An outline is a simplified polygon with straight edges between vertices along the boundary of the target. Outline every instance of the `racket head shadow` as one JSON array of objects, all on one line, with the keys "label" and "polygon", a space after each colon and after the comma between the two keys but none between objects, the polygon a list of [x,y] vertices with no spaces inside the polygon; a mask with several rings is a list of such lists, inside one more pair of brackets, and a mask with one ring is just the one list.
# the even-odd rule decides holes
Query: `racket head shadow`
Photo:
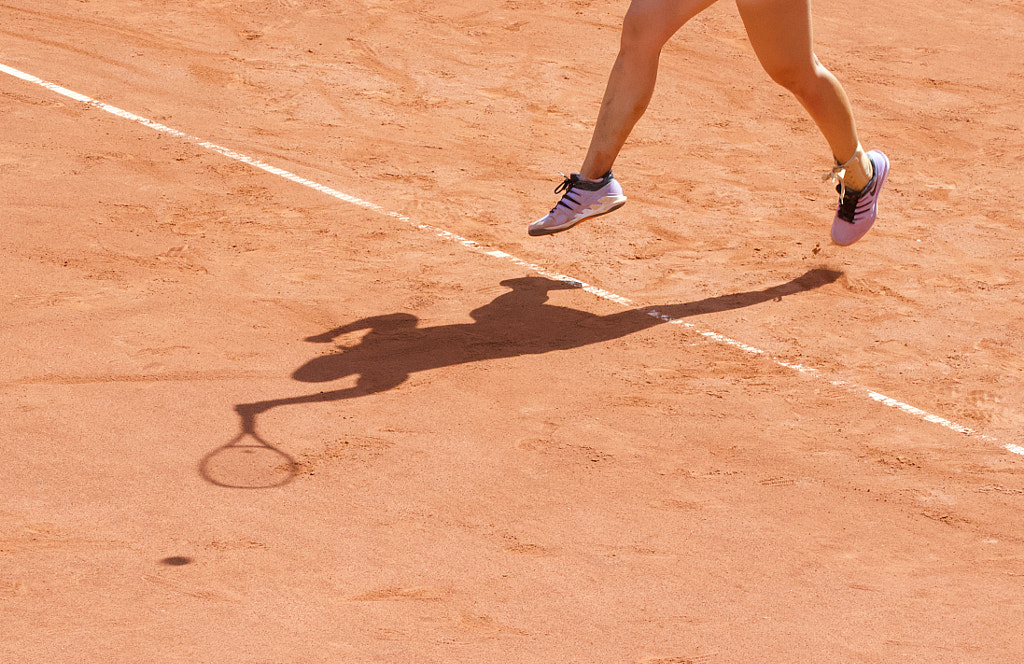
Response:
[{"label": "racket head shadow", "polygon": [[266,489],[284,486],[294,479],[298,471],[298,465],[292,457],[270,444],[253,431],[243,431],[228,443],[208,453],[199,463],[199,473],[208,482],[218,487],[238,489]]}]

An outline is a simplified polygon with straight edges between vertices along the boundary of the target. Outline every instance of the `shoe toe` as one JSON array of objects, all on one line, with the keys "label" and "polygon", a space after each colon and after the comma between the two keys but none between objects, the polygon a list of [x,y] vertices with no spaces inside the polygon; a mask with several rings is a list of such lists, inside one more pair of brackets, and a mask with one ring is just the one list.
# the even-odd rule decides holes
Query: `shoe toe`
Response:
[{"label": "shoe toe", "polygon": [[831,238],[833,243],[840,246],[847,246],[854,243],[865,235],[871,228],[874,220],[866,221],[856,224],[852,224],[838,219],[834,221],[831,231]]},{"label": "shoe toe", "polygon": [[538,236],[552,233],[551,227],[556,223],[551,214],[545,217],[532,223],[528,227],[528,234],[531,236]]}]

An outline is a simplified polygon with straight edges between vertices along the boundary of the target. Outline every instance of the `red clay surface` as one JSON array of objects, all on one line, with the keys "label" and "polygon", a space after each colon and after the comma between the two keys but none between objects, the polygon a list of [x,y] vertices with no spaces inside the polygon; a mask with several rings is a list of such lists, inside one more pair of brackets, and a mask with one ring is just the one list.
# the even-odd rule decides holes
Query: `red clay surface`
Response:
[{"label": "red clay surface", "polygon": [[[623,210],[552,238],[529,239],[525,226],[552,206],[558,171],[578,168],[614,52],[625,0],[429,2],[9,0],[0,3],[0,62],[630,299],[637,311],[296,184],[14,78],[0,74],[0,205],[2,496],[0,507],[0,662],[618,662],[656,664],[771,662],[1019,663],[1024,652],[1024,458],[1004,446],[1024,444],[1024,259],[1021,203],[1024,12],[1017,0],[857,3],[857,30],[845,2],[816,2],[817,51],[850,91],[866,147],[886,150],[894,165],[877,227],[861,244],[842,250],[826,244],[835,196],[817,175],[830,166],[826,146],[800,107],[758,69],[733,5],[724,1],[690,24],[667,48],[656,99],[615,168],[631,199]],[[811,376],[645,315],[646,305],[818,371]],[[833,385],[835,379],[872,389],[985,435],[964,435]],[[245,437],[237,408],[256,426]]]}]

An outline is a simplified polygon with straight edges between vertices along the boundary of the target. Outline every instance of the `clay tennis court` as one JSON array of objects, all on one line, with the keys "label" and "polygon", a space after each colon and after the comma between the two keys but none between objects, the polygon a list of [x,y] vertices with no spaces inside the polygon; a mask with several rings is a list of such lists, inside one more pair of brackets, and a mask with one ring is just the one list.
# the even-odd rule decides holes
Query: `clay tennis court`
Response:
[{"label": "clay tennis court", "polygon": [[1016,0],[857,3],[857,30],[845,2],[815,3],[816,52],[851,94],[865,148],[883,148],[894,165],[874,231],[845,250],[827,243],[836,195],[819,177],[831,166],[826,144],[793,98],[766,78],[746,41],[734,3],[721,2],[689,24],[665,49],[657,94],[614,169],[631,200],[622,210],[554,237],[528,238],[525,226],[550,209],[561,172],[578,169],[612,61],[627,0],[241,1],[7,0],[0,1],[0,211],[2,498],[0,505],[0,662],[300,662],[1015,663],[1024,654],[1024,216],[1021,205],[1024,10]]}]

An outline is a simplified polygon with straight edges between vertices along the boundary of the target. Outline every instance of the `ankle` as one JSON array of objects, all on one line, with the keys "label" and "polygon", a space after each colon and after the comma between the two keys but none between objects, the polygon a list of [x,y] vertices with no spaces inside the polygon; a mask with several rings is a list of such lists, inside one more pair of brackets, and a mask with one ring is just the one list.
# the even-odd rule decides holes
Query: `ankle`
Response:
[{"label": "ankle", "polygon": [[578,175],[579,179],[586,182],[595,183],[600,182],[606,178],[609,175],[610,171],[606,171],[598,175],[595,175],[591,172],[585,172],[582,168],[581,171]]},{"label": "ankle", "polygon": [[847,162],[839,164],[843,167],[844,173],[842,176],[843,181],[846,188],[853,191],[859,191],[865,188],[870,182],[874,174],[873,163],[858,143],[858,145],[854,153]]}]

